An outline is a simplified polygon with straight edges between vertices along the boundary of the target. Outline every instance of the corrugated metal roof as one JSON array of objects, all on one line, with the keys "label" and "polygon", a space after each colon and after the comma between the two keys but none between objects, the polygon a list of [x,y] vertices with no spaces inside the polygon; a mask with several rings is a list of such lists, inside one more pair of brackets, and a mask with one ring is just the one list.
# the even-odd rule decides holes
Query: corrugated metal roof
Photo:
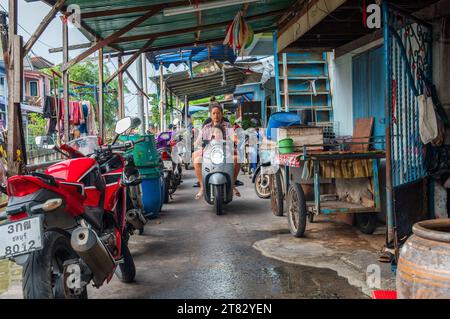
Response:
[{"label": "corrugated metal roof", "polygon": [[[225,37],[227,24],[233,20],[238,11],[242,8],[242,4],[222,8],[202,10],[200,21],[198,13],[189,13],[165,17],[162,10],[128,32],[113,44],[120,49],[126,51],[138,50],[150,37],[158,36],[151,48],[159,48],[190,45],[196,42],[201,43],[208,41],[219,41]],[[88,33],[94,34],[102,38],[106,38],[148,12],[143,10],[139,12],[126,13],[139,7],[157,5],[168,5],[172,3],[180,4],[180,0],[67,0],[65,5],[78,5],[81,11],[84,30]],[[249,4],[245,17],[256,33],[263,31],[275,30],[279,19],[284,13],[297,0],[267,0]],[[119,14],[107,15],[109,11],[119,9],[128,10]],[[200,25],[202,29],[199,38],[196,30]],[[41,0],[52,5],[56,0]],[[189,5],[191,1],[185,1],[185,5]]]},{"label": "corrugated metal roof", "polygon": [[31,57],[31,63],[34,69],[39,70],[53,67],[54,65],[53,63],[40,56],[36,56],[38,57]]}]

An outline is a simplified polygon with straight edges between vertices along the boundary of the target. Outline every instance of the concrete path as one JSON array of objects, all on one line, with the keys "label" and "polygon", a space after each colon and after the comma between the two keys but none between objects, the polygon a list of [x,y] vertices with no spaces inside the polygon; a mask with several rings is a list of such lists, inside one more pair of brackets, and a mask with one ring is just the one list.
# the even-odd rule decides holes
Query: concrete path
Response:
[{"label": "concrete path", "polygon": [[[164,206],[161,217],[150,221],[147,225],[143,236],[134,236],[130,241],[130,247],[135,260],[137,270],[136,283],[125,284],[114,278],[111,283],[98,289],[89,287],[89,298],[367,298],[370,291],[365,284],[367,266],[376,263],[376,251],[381,247],[384,236],[382,231],[373,236],[364,236],[348,225],[328,221],[320,218],[316,224],[308,225],[307,238],[297,240],[289,234],[286,217],[276,217],[271,214],[269,200],[261,200],[254,193],[253,186],[247,176],[239,176],[246,186],[240,188],[242,196],[225,207],[226,215],[216,216],[213,212],[213,207],[201,200],[195,202],[194,197],[198,189],[191,186],[194,182],[193,171],[187,171],[183,184],[175,194],[170,204]],[[21,298],[20,281],[12,284],[0,298]],[[382,284],[387,288],[393,282],[386,265],[381,265],[383,276]]]}]

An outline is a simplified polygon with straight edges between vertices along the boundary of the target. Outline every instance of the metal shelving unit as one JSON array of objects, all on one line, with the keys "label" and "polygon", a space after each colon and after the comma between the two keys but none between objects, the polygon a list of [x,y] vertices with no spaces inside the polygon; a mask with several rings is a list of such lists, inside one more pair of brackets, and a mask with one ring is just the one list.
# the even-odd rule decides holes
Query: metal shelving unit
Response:
[{"label": "metal shelving unit", "polygon": [[297,53],[283,53],[279,55],[278,60],[280,73],[279,78],[280,91],[283,111],[298,111],[305,122],[330,122],[333,120],[332,111],[333,111],[330,85],[328,69],[327,53],[323,52],[301,52]]}]

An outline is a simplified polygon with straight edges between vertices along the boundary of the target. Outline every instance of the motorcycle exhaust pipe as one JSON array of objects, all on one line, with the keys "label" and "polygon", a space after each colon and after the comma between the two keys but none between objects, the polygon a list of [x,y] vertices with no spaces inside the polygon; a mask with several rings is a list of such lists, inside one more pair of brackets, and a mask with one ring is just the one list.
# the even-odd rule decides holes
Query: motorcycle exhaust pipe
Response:
[{"label": "motorcycle exhaust pipe", "polygon": [[146,223],[147,222],[145,218],[140,211],[136,210],[137,209],[133,209],[126,212],[126,222],[130,223],[135,229],[142,229]]},{"label": "motorcycle exhaust pipe", "polygon": [[110,275],[115,263],[112,256],[98,237],[96,233],[92,229],[85,227],[79,227],[72,232],[71,239],[71,246],[87,265],[93,273],[93,280],[96,287],[100,287],[106,278]]}]

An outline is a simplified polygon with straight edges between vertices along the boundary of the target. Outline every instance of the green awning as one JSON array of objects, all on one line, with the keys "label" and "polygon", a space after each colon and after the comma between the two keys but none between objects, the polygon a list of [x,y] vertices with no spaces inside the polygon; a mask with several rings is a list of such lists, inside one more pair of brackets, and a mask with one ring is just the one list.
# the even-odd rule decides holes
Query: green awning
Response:
[{"label": "green awning", "polygon": [[[150,47],[159,49],[170,47],[192,45],[196,43],[206,43],[210,41],[219,41],[225,37],[227,23],[233,20],[238,11],[243,5],[239,4],[222,8],[203,10],[200,16],[197,12],[168,16],[164,16],[162,9],[157,13],[122,36],[112,45],[123,51],[132,51],[140,49],[150,38],[159,35]],[[169,5],[176,2],[178,6],[189,5],[189,1],[165,0],[67,0],[65,5],[78,5],[82,16],[83,33],[91,40],[96,36],[106,38],[145,14],[155,5]],[[266,0],[261,2],[249,3],[245,16],[247,21],[252,27],[255,33],[276,30],[280,19],[296,0]],[[50,5],[54,4],[55,0],[41,0]],[[202,29],[198,35],[198,30],[192,30],[199,27]],[[121,9],[112,15],[111,11]]]}]

